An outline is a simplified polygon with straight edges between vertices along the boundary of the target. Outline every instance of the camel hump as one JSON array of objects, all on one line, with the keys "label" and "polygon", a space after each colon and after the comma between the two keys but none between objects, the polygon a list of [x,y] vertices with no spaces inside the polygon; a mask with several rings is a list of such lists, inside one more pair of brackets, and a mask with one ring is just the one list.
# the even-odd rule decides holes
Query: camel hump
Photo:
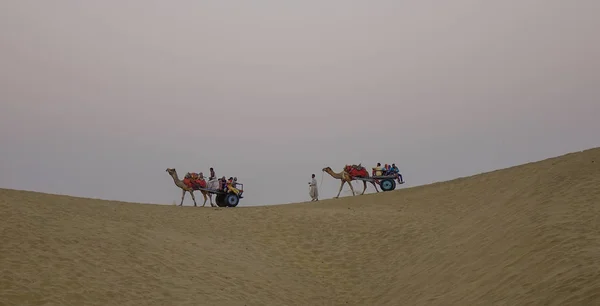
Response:
[{"label": "camel hump", "polygon": [[360,171],[361,170],[365,168],[363,167],[362,166],[360,162],[358,165],[354,164],[353,166],[352,164],[352,168]]},{"label": "camel hump", "polygon": [[207,186],[207,182],[202,178],[197,177],[199,176],[194,177],[193,175],[190,175],[190,177],[186,177],[183,181],[184,184],[190,188],[194,190],[198,190],[200,188],[206,188]]},{"label": "camel hump", "polygon": [[351,177],[369,177],[368,171],[363,167],[360,165],[354,165],[350,166],[347,172]]},{"label": "camel hump", "polygon": [[351,165],[347,165],[344,167],[344,171],[350,175],[352,177],[368,177],[368,172],[361,164],[355,165],[357,164],[353,164]]}]

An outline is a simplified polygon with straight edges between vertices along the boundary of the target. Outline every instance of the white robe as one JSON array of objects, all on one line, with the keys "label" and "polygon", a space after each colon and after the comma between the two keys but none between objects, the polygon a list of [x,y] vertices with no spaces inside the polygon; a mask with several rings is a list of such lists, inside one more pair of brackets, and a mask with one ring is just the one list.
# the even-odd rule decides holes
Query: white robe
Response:
[{"label": "white robe", "polygon": [[207,183],[207,187],[205,188],[212,190],[216,190],[220,189],[219,186],[219,182],[217,178],[210,180]]},{"label": "white robe", "polygon": [[312,178],[312,180],[309,184],[309,194],[312,200],[317,200],[318,198],[318,193],[317,180],[314,178]]}]

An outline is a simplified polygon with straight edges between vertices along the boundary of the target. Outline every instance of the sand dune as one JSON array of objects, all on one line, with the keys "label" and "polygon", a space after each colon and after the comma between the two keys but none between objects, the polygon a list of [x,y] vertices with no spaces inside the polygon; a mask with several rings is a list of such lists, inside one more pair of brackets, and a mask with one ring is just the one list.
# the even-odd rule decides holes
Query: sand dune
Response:
[{"label": "sand dune", "polygon": [[0,305],[531,305],[600,305],[600,152],[598,148],[525,165],[446,182],[391,192],[306,203],[264,207],[204,208],[142,205],[0,189],[1,236],[0,265]]}]

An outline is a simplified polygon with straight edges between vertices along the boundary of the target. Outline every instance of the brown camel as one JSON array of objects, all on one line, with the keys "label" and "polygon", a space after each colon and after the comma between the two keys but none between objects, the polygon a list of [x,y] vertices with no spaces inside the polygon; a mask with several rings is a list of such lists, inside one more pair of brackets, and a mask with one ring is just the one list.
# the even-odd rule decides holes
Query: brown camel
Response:
[{"label": "brown camel", "polygon": [[[340,194],[345,183],[347,182],[354,196],[355,194],[353,187],[351,183],[354,179],[345,171],[338,173],[333,172],[333,171],[330,167],[326,167],[321,170],[325,172],[332,176],[333,178],[342,180],[341,181],[341,185],[338,194],[335,198],[338,198]],[[365,193],[367,186],[367,181],[362,181],[364,186],[364,187],[363,191],[361,195]],[[375,187],[375,188],[378,193],[379,191],[376,184],[372,181],[369,182]]]},{"label": "brown camel", "polygon": [[[186,192],[189,192],[194,202],[194,206],[198,206],[197,205],[194,194],[193,195],[194,189],[187,186],[184,182],[179,179],[176,170],[173,168],[167,168],[166,171],[170,174],[174,181],[175,185],[182,189],[182,193],[181,202],[179,206],[182,206]],[[212,201],[212,194],[204,190],[199,190],[202,194],[204,198],[204,202],[202,206],[203,208],[205,205],[208,197],[210,200],[211,207],[215,207],[215,206]],[[208,196],[206,195],[209,194]]]}]

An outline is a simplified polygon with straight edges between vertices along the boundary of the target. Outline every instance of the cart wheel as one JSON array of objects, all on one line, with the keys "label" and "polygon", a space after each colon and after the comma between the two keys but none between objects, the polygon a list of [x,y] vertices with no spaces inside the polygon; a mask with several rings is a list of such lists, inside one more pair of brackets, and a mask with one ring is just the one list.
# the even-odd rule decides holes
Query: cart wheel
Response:
[{"label": "cart wheel", "polygon": [[227,205],[225,201],[225,198],[226,194],[217,194],[215,199],[216,205],[220,207],[226,207]]},{"label": "cart wheel", "polygon": [[239,198],[236,194],[232,193],[228,193],[225,197],[225,201],[226,205],[230,207],[235,207],[237,206],[239,202]]},{"label": "cart wheel", "polygon": [[380,186],[383,192],[384,191],[391,191],[395,189],[396,185],[395,181],[392,179],[385,179],[380,182]]}]

